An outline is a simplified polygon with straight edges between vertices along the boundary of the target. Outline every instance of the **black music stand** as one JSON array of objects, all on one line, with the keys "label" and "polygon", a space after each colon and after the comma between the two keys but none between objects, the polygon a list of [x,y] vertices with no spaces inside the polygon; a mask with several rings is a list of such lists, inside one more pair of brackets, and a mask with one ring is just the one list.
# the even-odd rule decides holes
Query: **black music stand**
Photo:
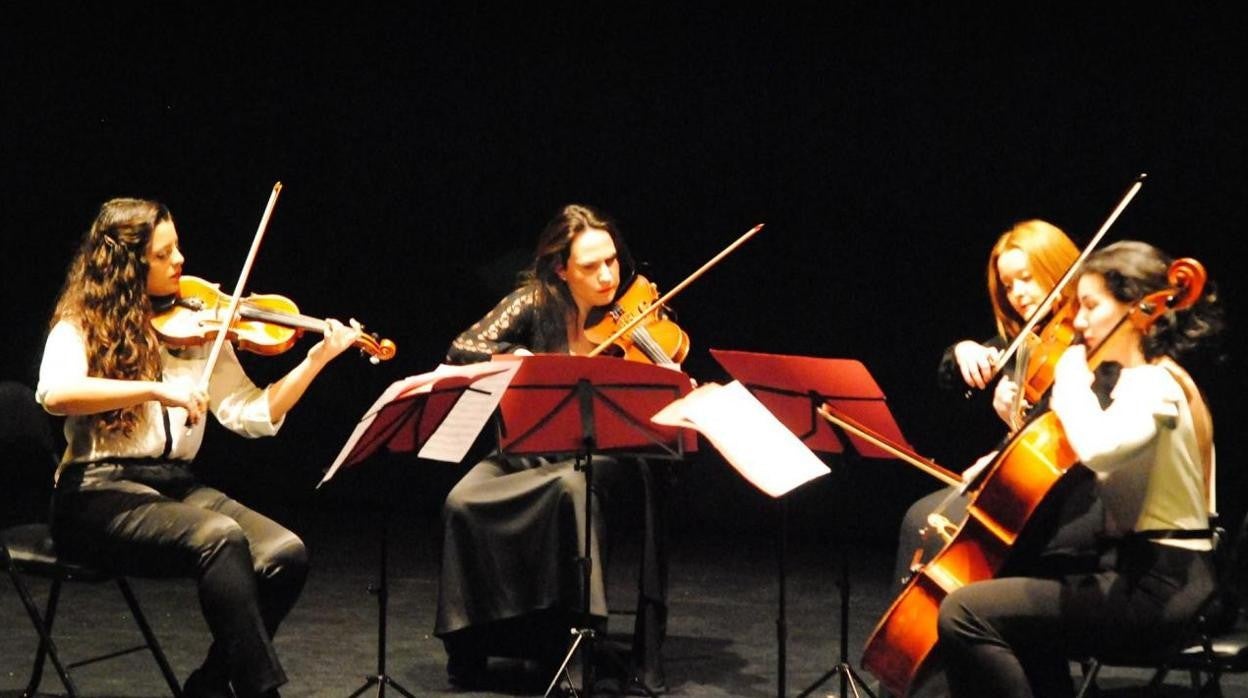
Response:
[{"label": "black music stand", "polygon": [[[480,391],[471,384],[490,373],[480,372],[473,375],[454,375],[438,378],[436,372],[397,381],[388,388],[364,416],[336,459],[317,487],[326,483],[339,468],[356,466],[373,456],[384,447],[392,453],[417,452],[443,422],[459,399],[468,391]],[[408,698],[416,697],[386,673],[386,654],[388,595],[388,547],[389,487],[383,487],[383,500],[379,520],[379,542],[378,581],[367,589],[378,598],[378,653],[376,674],[365,674],[365,682],[347,697],[356,698],[376,685],[378,698],[384,698],[387,685]],[[388,469],[383,465],[382,479],[384,486]]]},{"label": "black music stand", "polygon": [[[650,417],[691,390],[689,377],[679,371],[613,358],[544,355],[524,358],[500,404],[499,449],[503,455],[573,455],[586,480],[584,555],[577,560],[581,575],[581,626],[570,629],[573,639],[545,693],[548,697],[565,678],[575,693],[567,666],[580,650],[583,665],[581,695],[593,695],[594,653],[600,648],[591,623],[593,512],[593,455],[601,453],[679,459],[697,447],[693,432],[651,424]],[[629,687],[638,687],[648,696],[657,696],[606,644],[600,646],[629,682]]]},{"label": "black music stand", "polygon": [[[851,464],[861,457],[888,458],[893,457],[870,443],[847,434],[818,415],[818,409],[826,403],[900,444],[905,442],[885,403],[885,396],[861,362],[855,360],[806,357],[711,349],[710,353],[730,375],[748,388],[773,414],[815,453],[840,454]],[[835,675],[841,676],[840,696],[844,696],[851,685],[856,696],[860,689],[874,696],[848,661],[850,583],[848,552],[843,529],[838,542],[840,562],[840,644],[838,662],[798,696],[805,697]],[[787,497],[780,497],[778,503],[780,520],[778,550],[779,611],[777,621],[778,662],[777,695],[782,698],[786,695],[787,625],[786,604]],[[842,500],[836,511],[844,512],[848,504],[847,469],[841,468],[836,490]]]}]

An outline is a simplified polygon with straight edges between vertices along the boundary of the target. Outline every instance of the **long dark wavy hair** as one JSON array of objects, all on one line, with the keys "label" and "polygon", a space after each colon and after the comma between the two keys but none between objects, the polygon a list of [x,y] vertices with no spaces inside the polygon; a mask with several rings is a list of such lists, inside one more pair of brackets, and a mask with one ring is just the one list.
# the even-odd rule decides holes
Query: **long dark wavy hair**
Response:
[{"label": "long dark wavy hair", "polygon": [[[1174,258],[1150,244],[1138,241],[1123,240],[1090,254],[1079,274],[1095,273],[1103,278],[1110,293],[1120,302],[1135,303],[1147,295],[1171,286],[1166,275]],[[1214,283],[1207,281],[1201,297],[1190,307],[1168,311],[1153,324],[1142,340],[1142,350],[1147,359],[1152,360],[1163,355],[1178,359],[1194,354],[1197,349],[1210,353],[1215,352],[1217,338],[1224,326],[1223,312]]]},{"label": "long dark wavy hair", "polygon": [[621,280],[620,291],[624,290],[633,272],[633,261],[615,222],[601,212],[583,204],[568,204],[558,211],[540,234],[532,263],[520,276],[520,286],[534,289],[539,316],[534,341],[537,351],[560,351],[566,349],[568,327],[576,318],[576,307],[566,282],[559,277],[558,270],[567,264],[572,243],[576,236],[590,228],[606,231],[614,241],[620,265]]},{"label": "long dark wavy hair", "polygon": [[[160,223],[171,220],[169,209],[158,202],[118,197],[104,203],[91,227],[87,230],[71,262],[51,320],[52,326],[62,320],[74,323],[83,334],[87,348],[89,376],[128,380],[158,380],[161,375],[159,339],[151,325],[152,305],[146,290],[149,266],[147,256],[153,230]],[[138,406],[103,412],[97,416],[97,424],[108,432],[131,433],[139,419]]]}]

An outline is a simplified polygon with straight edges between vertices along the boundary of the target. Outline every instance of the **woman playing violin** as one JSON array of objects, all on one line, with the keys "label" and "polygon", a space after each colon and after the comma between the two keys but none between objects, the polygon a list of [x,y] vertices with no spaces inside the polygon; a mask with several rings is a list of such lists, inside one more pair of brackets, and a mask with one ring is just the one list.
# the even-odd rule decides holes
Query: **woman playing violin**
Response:
[{"label": "woman playing violin", "polygon": [[[943,388],[960,391],[969,388],[986,388],[994,378],[992,368],[1004,349],[1017,335],[1041,302],[1079,255],[1079,250],[1060,228],[1041,220],[1033,219],[1018,223],[998,237],[990,253],[987,266],[987,286],[998,334],[984,343],[968,339],[957,342],[945,351],[938,368],[938,381]],[[944,505],[944,516],[955,524],[965,513],[965,500],[953,496],[953,488],[945,488],[919,499],[908,509],[901,527],[893,582],[900,584],[909,575],[916,551],[922,550],[921,559],[929,559],[943,547],[943,539],[930,533],[927,516]],[[1012,380],[1009,369],[999,372],[993,396],[993,409],[1008,426],[1012,421],[1011,411],[1019,386]]]},{"label": "woman playing violin", "polygon": [[173,348],[160,342],[152,325],[152,298],[177,294],[184,261],[173,219],[164,205],[140,199],[114,199],[104,203],[73,258],[55,310],[42,361],[37,396],[46,411],[65,416],[66,451],[57,471],[52,526],[57,545],[67,553],[121,574],[192,577],[197,580],[201,605],[214,640],[202,665],[187,678],[184,696],[271,696],[287,680],[272,644],[273,634],[298,597],[306,577],[307,559],[302,541],[284,527],[196,480],[190,466],[205,432],[205,412],[212,412],[221,424],[246,437],[272,436],[326,364],[354,342],[359,331],[331,319],[327,333],[287,375],[261,390],[248,379],[227,343],[203,392],[198,387],[209,347]]},{"label": "woman playing violin", "polygon": [[[460,686],[480,681],[489,655],[525,656],[514,645],[522,643],[531,658],[556,662],[567,648],[569,622],[581,608],[579,578],[570,562],[583,553],[585,480],[570,461],[494,456],[475,465],[448,494],[443,511],[445,530],[436,630],[447,648],[449,679]],[[548,224],[538,239],[534,261],[521,278],[520,286],[453,341],[447,356],[448,363],[487,361],[492,354],[570,353],[585,354],[596,348],[584,332],[618,295],[622,271],[631,271],[632,261],[614,222],[586,205],[566,205]],[[599,503],[628,483],[639,466],[646,499],[646,527],[634,653],[644,680],[652,689],[664,683],[658,652],[666,622],[666,565],[660,550],[659,512],[649,470],[644,463],[594,457],[595,520],[604,510]],[[591,613],[605,623],[606,603],[600,555],[593,556]],[[602,520],[596,520],[596,537],[602,537]]]},{"label": "woman playing violin", "polygon": [[[998,334],[986,342],[963,340],[950,347],[942,358],[937,374],[943,387],[957,388],[959,377],[964,387],[985,389],[995,377],[993,368],[1007,344],[1015,339],[1025,325],[1079,254],[1079,250],[1062,230],[1042,220],[1034,219],[1018,223],[999,237],[991,250],[986,272],[987,286]],[[1002,372],[994,393],[993,408],[1004,422],[1011,424],[1010,409],[1018,386],[1006,372]],[[1073,291],[1065,291],[1057,305],[1073,296]]]},{"label": "woman playing violin", "polygon": [[[1085,341],[1066,350],[1057,364],[1050,405],[1075,456],[1095,473],[1109,544],[1096,570],[1084,573],[1007,577],[975,582],[951,593],[939,606],[939,645],[953,696],[1052,696],[1073,694],[1067,658],[1106,655],[1152,656],[1178,641],[1213,588],[1208,517],[1212,447],[1209,414],[1192,380],[1174,359],[1210,339],[1220,327],[1217,300],[1209,293],[1189,308],[1169,311],[1147,331],[1121,319],[1147,294],[1168,287],[1167,272],[1171,260],[1155,248],[1140,242],[1119,242],[1091,255],[1078,276],[1075,327]],[[1097,400],[1088,358],[1093,351],[1098,361],[1117,363],[1121,368],[1106,408]]]},{"label": "woman playing violin", "polygon": [[[986,388],[996,380],[992,403],[995,413],[1008,425],[1012,425],[1014,404],[1018,388],[1007,369],[994,374],[993,368],[1007,345],[1013,340],[1079,254],[1078,248],[1061,229],[1043,220],[1033,219],[1017,223],[998,237],[991,250],[987,264],[987,288],[998,333],[987,341],[962,340],[949,347],[942,357],[937,372],[939,384],[949,391]],[[899,591],[909,577],[916,562],[929,560],[941,550],[945,542],[928,520],[936,511],[954,525],[966,515],[966,502],[952,487],[945,487],[921,498],[908,507],[900,528],[893,580]],[[911,688],[920,695],[939,695],[945,692],[938,673],[933,673],[927,686]],[[1072,290],[1062,297],[1074,296]]]}]

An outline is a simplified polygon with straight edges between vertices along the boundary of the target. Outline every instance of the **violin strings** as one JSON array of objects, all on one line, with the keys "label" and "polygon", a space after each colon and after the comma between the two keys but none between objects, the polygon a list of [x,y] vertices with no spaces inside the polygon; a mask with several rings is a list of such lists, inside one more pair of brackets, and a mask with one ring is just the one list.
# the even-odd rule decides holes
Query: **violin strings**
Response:
[{"label": "violin strings", "polygon": [[661,364],[671,362],[671,357],[666,356],[666,353],[660,345],[651,337],[644,327],[634,330],[633,337],[634,341],[654,364]]}]

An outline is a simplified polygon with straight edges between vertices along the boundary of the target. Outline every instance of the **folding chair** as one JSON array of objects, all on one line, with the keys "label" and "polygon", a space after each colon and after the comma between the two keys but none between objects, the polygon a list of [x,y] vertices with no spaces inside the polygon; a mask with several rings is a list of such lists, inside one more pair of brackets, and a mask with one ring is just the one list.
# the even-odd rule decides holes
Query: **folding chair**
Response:
[{"label": "folding chair", "polygon": [[[45,660],[50,660],[70,697],[75,698],[78,694],[70,669],[147,649],[151,652],[174,697],[181,697],[181,688],[134,594],[125,578],[61,557],[56,551],[49,527],[46,523],[24,523],[0,528],[0,567],[9,577],[40,639],[30,679],[23,695],[34,696],[41,682]],[[0,473],[5,481],[0,490],[5,496],[0,502],[0,516],[4,522],[34,518],[47,509],[55,464],[54,443],[49,419],[36,402],[32,391],[22,384],[0,382]],[[63,585],[67,582],[110,583],[117,584],[144,639],[143,644],[71,663],[63,662],[51,635]],[[26,580],[32,576],[50,581],[46,606],[40,613]]]}]

